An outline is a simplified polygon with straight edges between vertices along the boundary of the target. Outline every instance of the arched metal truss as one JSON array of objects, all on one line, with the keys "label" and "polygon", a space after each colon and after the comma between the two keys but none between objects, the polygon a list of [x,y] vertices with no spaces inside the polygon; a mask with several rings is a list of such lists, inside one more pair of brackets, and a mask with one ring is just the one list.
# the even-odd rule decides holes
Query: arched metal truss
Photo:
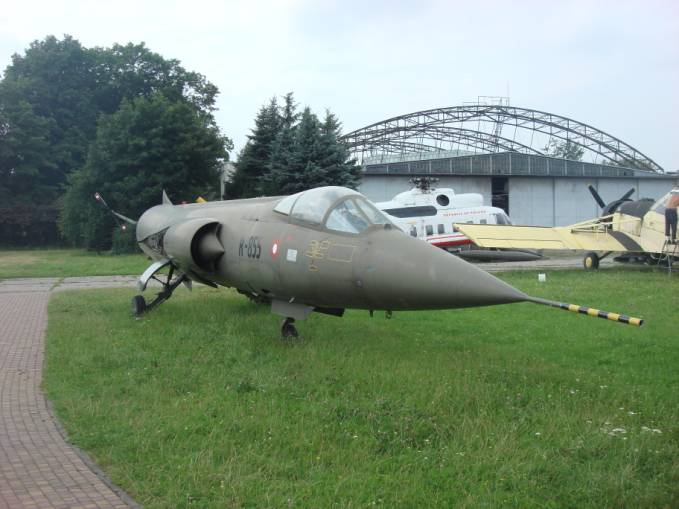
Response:
[{"label": "arched metal truss", "polygon": [[[382,121],[344,135],[343,139],[354,153],[360,157],[388,154],[402,154],[416,152],[435,152],[460,149],[464,147],[474,152],[496,152],[505,151],[545,155],[545,141],[569,142],[580,147],[594,160],[600,159],[604,163],[663,173],[663,168],[643,153],[619,139],[591,126],[566,117],[536,110],[500,105],[480,105],[474,104],[415,112]],[[510,135],[504,134],[508,131],[513,131]]]}]

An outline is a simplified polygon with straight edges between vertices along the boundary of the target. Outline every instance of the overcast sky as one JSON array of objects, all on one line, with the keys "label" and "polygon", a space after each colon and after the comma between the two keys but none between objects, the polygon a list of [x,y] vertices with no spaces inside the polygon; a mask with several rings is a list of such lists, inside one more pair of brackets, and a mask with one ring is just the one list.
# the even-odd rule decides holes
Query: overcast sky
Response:
[{"label": "overcast sky", "polygon": [[458,105],[484,95],[510,97],[512,105],[560,114],[597,127],[631,144],[668,170],[679,170],[679,1],[473,1],[303,1],[166,1],[120,0],[113,2],[74,0],[46,1],[8,0],[0,10],[0,68],[9,64],[12,53],[22,53],[31,41],[53,35],[71,34],[87,47],[141,41],[164,57],[180,59],[186,69],[200,72],[219,87],[217,120],[223,132],[234,140],[237,152],[243,146],[257,111],[271,96],[293,91],[300,105],[307,105],[321,115],[326,107],[338,115],[347,132],[393,116],[424,109]]}]

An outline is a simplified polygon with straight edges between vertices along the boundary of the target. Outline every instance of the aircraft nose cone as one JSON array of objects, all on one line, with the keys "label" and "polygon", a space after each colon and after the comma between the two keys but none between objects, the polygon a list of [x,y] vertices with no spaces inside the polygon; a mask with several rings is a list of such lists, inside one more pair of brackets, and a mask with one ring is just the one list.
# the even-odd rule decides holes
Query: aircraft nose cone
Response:
[{"label": "aircraft nose cone", "polygon": [[484,306],[524,301],[527,295],[471,264],[423,241],[406,236],[398,232],[385,230],[376,233],[367,251],[364,271],[364,289],[367,297],[375,309],[436,309]]}]

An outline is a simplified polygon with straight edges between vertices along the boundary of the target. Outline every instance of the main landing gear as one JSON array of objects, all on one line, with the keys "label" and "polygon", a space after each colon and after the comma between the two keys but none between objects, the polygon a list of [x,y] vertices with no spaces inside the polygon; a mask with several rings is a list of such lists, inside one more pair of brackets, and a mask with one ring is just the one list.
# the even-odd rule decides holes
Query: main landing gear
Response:
[{"label": "main landing gear", "polygon": [[281,323],[281,337],[285,339],[290,338],[298,338],[298,331],[294,325],[295,319],[289,317],[283,319]]},{"label": "main landing gear", "polygon": [[583,259],[583,265],[586,270],[595,270],[599,268],[600,261],[602,260],[611,254],[611,252],[606,252],[601,255],[595,252],[591,251],[586,253]]},{"label": "main landing gear", "polygon": [[174,290],[182,283],[190,283],[190,281],[183,273],[173,279],[174,273],[174,267],[170,265],[167,277],[165,281],[162,280],[153,275],[149,278],[155,280],[162,284],[162,289],[151,302],[147,303],[142,295],[136,295],[132,300],[132,311],[135,316],[139,316],[157,306],[171,297]]},{"label": "main landing gear", "polygon": [[586,270],[594,270],[598,269],[599,265],[600,258],[596,252],[587,252],[583,259],[583,265]]}]

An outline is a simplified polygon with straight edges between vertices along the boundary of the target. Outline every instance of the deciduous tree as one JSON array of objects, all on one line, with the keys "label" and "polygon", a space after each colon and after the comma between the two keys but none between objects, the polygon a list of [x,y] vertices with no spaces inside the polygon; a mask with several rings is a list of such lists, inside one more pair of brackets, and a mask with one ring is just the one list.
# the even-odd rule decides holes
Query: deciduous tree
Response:
[{"label": "deciduous tree", "polygon": [[64,234],[72,243],[99,250],[110,248],[112,220],[91,197],[98,191],[122,213],[130,217],[137,217],[146,209],[159,202],[163,188],[176,200],[192,201],[199,195],[207,197],[213,196],[221,160],[226,157],[229,140],[222,137],[214,123],[206,122],[205,116],[192,104],[168,99],[158,91],[149,98],[142,97],[124,101],[118,111],[101,119],[96,138],[90,150],[85,166],[71,176],[69,189],[64,198],[61,226]]},{"label": "deciduous tree", "polygon": [[559,140],[551,137],[544,149],[546,155],[553,157],[562,158],[572,160],[581,161],[584,154],[584,148],[577,144],[568,140]]},{"label": "deciduous tree", "polygon": [[[110,48],[86,48],[69,35],[60,40],[53,36],[32,43],[23,55],[14,55],[0,82],[0,197],[4,205],[17,206],[28,203],[41,203],[53,206],[66,189],[68,176],[84,166],[92,143],[97,135],[97,122],[100,116],[114,114],[123,102],[141,98],[151,99],[160,94],[172,103],[185,103],[206,126],[214,126],[213,112],[217,88],[199,74],[185,70],[177,60],[165,58],[140,44],[114,45]],[[23,223],[16,227],[26,228]],[[36,216],[36,222],[43,220]]]}]

